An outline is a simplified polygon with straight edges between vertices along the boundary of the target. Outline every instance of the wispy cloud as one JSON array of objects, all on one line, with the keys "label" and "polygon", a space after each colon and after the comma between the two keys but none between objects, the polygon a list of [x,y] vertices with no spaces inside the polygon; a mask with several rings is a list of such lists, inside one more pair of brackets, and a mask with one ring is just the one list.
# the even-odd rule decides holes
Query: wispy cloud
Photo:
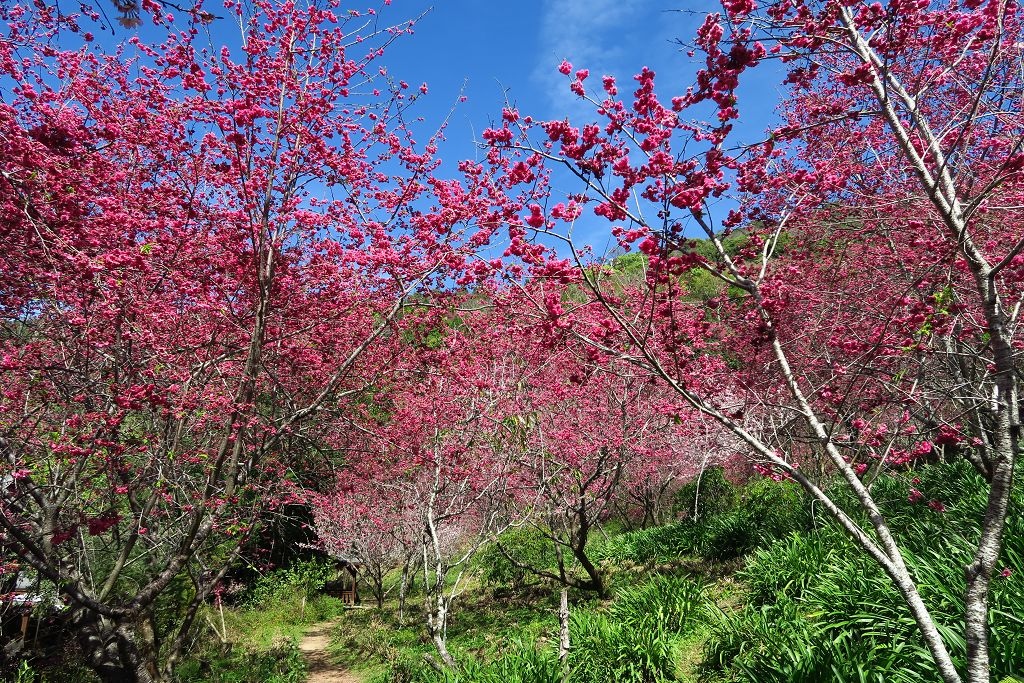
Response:
[{"label": "wispy cloud", "polygon": [[[664,16],[652,0],[554,0],[547,2],[541,19],[539,48],[532,78],[545,92],[553,112],[572,115],[581,112],[583,106],[569,90],[567,80],[555,70],[562,59],[568,59],[577,68],[589,68],[596,87],[602,74],[611,74],[621,79],[630,77],[644,65],[643,59],[665,54],[670,49],[664,27]],[[663,24],[651,23],[660,18]]]},{"label": "wispy cloud", "polygon": [[[567,116],[576,124],[596,118],[593,109],[569,91],[569,80],[556,70],[560,61],[565,58],[574,65],[574,69],[585,68],[592,74],[586,85],[591,93],[600,88],[602,75],[614,75],[619,83],[620,97],[628,99],[635,87],[632,77],[646,65],[656,71],[659,95],[668,96],[682,92],[692,81],[692,62],[680,50],[674,39],[687,39],[703,15],[679,12],[666,0],[547,0],[539,26],[537,48],[531,79],[546,102],[548,118],[560,119]],[[609,235],[607,222],[586,212],[574,228],[576,243],[590,245],[597,255],[614,253],[615,242]],[[691,0],[694,5],[707,4],[709,9],[714,9],[714,4],[705,0]],[[555,185],[560,184],[556,174]]]}]

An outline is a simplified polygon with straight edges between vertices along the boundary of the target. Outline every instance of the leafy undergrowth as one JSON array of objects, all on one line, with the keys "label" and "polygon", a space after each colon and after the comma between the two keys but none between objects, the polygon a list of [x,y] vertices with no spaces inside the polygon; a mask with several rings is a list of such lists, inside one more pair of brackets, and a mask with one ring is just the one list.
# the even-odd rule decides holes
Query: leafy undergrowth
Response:
[{"label": "leafy undergrowth", "polygon": [[306,670],[302,655],[294,639],[285,639],[265,648],[255,649],[242,648],[210,653],[205,656],[189,658],[175,673],[175,679],[180,682],[229,683],[303,683],[306,679]]},{"label": "leafy undergrowth", "polygon": [[207,640],[176,668],[175,678],[178,683],[301,683],[306,680],[306,667],[297,644],[311,625],[335,618],[345,609],[340,600],[315,592],[334,575],[329,566],[321,563],[311,562],[268,574],[249,588],[241,606],[229,609],[207,607],[202,617],[207,627]]},{"label": "leafy undergrowth", "polygon": [[16,670],[7,673],[7,678],[0,677],[0,679],[12,683],[102,683],[97,674],[84,665],[80,650],[72,643],[67,643],[58,657],[32,661],[22,660]]},{"label": "leafy undergrowth", "polygon": [[[915,683],[937,679],[931,660],[902,601],[878,568],[861,554],[830,521],[812,516],[810,507],[791,485],[760,481],[736,490],[722,489],[726,503],[707,502],[703,517],[645,530],[617,534],[595,542],[591,548],[614,589],[615,597],[606,602],[574,594],[570,629],[572,643],[566,678],[570,683],[757,682]],[[563,681],[563,668],[557,657],[557,587],[528,584],[528,577],[492,565],[497,556],[489,558],[486,573],[497,586],[476,585],[456,602],[448,642],[460,665],[457,671],[438,671],[426,663],[433,651],[414,609],[398,624],[393,600],[384,609],[346,612],[334,635],[334,651],[349,667],[364,669],[376,683],[554,683]],[[956,660],[963,662],[965,646],[956,626],[962,617],[963,565],[968,562],[984,500],[984,485],[966,465],[935,465],[916,472],[880,477],[873,486]],[[999,681],[1024,671],[1024,525],[1019,494],[1008,523],[1004,563],[1007,570],[992,585],[993,672]],[[532,539],[518,539],[539,558]],[[948,552],[957,554],[957,562],[948,563]]]},{"label": "leafy undergrowth", "polygon": [[[462,595],[449,629],[449,646],[461,664],[460,671],[438,672],[426,663],[433,653],[432,645],[422,636],[417,614],[410,614],[404,626],[397,621],[394,602],[388,602],[382,611],[349,611],[341,618],[333,636],[333,655],[347,668],[364,670],[374,682],[397,681],[440,683],[486,682],[519,683],[562,680],[562,667],[557,658],[557,590],[550,586],[534,586],[515,591],[496,591],[480,586]],[[650,575],[626,588],[620,588],[613,601],[581,600],[571,606],[570,633],[574,645],[569,658],[569,680],[581,683],[604,681],[648,682],[691,678],[695,670],[709,612],[708,584],[680,575]]]},{"label": "leafy undergrowth", "polygon": [[[493,590],[477,584],[458,598],[449,625],[449,647],[460,661],[470,663],[503,657],[523,643],[554,643],[557,637],[556,598],[548,588],[528,586],[513,590]],[[332,635],[332,658],[345,668],[366,674],[370,681],[410,680],[426,680],[427,659],[434,655],[434,646],[424,634],[419,606],[413,602],[406,606],[405,622],[399,621],[397,599],[386,600],[383,610],[348,610],[337,622]]]},{"label": "leafy undergrowth", "polygon": [[[705,674],[726,676],[729,681],[812,681],[912,683],[939,679],[930,657],[903,602],[879,568],[856,549],[836,527],[825,522],[809,533],[795,534],[749,556],[744,570],[736,577],[746,586],[748,603],[743,610],[717,617],[706,649]],[[879,478],[873,491],[891,523],[922,593],[956,662],[962,666],[967,648],[957,626],[963,619],[964,566],[968,565],[978,532],[978,517],[984,508],[985,485],[966,463],[928,467],[908,476]],[[1024,524],[1020,512],[1024,501],[1018,491],[1007,526],[1003,558],[1005,573],[994,580],[991,597],[992,628],[991,637],[992,670],[996,680],[1024,672],[1024,537]]]}]

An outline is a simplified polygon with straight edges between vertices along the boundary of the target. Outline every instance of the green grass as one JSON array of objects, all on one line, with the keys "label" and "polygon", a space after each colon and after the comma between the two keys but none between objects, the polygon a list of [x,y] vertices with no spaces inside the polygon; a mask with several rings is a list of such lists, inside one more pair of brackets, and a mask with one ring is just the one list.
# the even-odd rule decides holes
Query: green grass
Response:
[{"label": "green grass", "polygon": [[[239,609],[225,610],[224,615],[230,641],[236,645],[252,650],[263,650],[271,648],[283,640],[291,639],[299,641],[310,625],[333,619],[343,612],[344,606],[338,599],[324,595],[315,595],[306,600],[304,605],[301,595],[292,595]],[[206,616],[218,628],[220,616],[217,610],[211,607]]]},{"label": "green grass", "polygon": [[[434,656],[433,645],[426,639],[415,601],[404,625],[397,623],[395,599],[387,601],[383,610],[350,610],[338,620],[332,638],[332,657],[347,669],[361,671],[370,682],[419,681],[426,683],[536,683],[561,680],[561,667],[557,660],[557,588],[551,584],[495,590],[477,584],[457,600],[449,627],[448,646],[460,663],[460,670],[437,673],[426,664],[426,657]],[[711,607],[708,594],[733,592],[681,574],[634,574],[629,586],[620,586],[613,601],[601,601],[585,595],[571,604],[571,651],[569,661],[570,682],[579,683],[603,683],[609,681],[655,682],[692,679],[707,629],[705,625]]]},{"label": "green grass", "polygon": [[220,652],[210,652],[203,656],[190,657],[175,671],[175,680],[180,683],[303,683],[306,679],[306,668],[295,640],[285,639],[265,649],[250,650],[244,648]]},{"label": "green grass", "polygon": [[221,609],[207,605],[199,618],[207,632],[200,634],[200,644],[174,672],[177,683],[300,683],[306,680],[305,664],[297,645],[311,625],[336,618],[346,609],[340,600],[314,592],[330,575],[311,563],[305,563],[293,568],[274,572],[254,584],[241,607]]},{"label": "green grass", "polygon": [[[705,516],[651,529],[596,536],[590,550],[610,577],[614,597],[603,601],[586,594],[571,592],[571,647],[567,683],[723,683],[758,682],[917,683],[936,679],[934,667],[902,600],[879,569],[827,520],[812,522],[806,502],[790,486],[759,480],[736,491],[717,491],[721,506],[707,505]],[[381,609],[345,609],[323,597],[310,600],[301,619],[296,594],[263,585],[275,598],[259,607],[227,612],[225,621],[237,644],[224,669],[259,671],[273,656],[288,660],[287,643],[315,621],[334,617],[331,651],[339,666],[358,672],[370,683],[562,683],[563,670],[558,658],[557,586],[480,561],[451,609],[448,646],[460,665],[456,670],[436,671],[427,662],[437,656],[422,624],[422,593],[408,596],[405,623],[398,622],[396,589]],[[963,609],[963,567],[976,540],[979,511],[984,503],[984,485],[963,465],[943,465],[878,479],[873,489],[906,553],[906,559],[956,659],[962,663],[964,644],[957,630]],[[1024,651],[1024,570],[993,583],[993,668],[998,680],[1020,672]],[[1024,567],[1024,524],[1019,497],[1008,524],[1003,566]],[[911,485],[946,506],[945,514],[906,500]],[[540,558],[547,557],[535,534],[525,533],[507,539]],[[249,683],[226,675],[182,680]],[[835,494],[848,509],[855,509],[841,490]],[[207,675],[218,664],[207,660]]]},{"label": "green grass", "polygon": [[[930,657],[903,602],[881,570],[826,519],[812,523],[808,505],[791,485],[758,480],[734,493],[716,492],[721,500],[736,502],[707,509],[705,517],[650,529],[610,535],[595,541],[590,551],[610,574],[616,597],[611,601],[573,604],[568,680],[574,683],[698,681],[809,681],[917,683],[937,677]],[[878,479],[873,489],[906,552],[906,558],[952,652],[961,663],[965,647],[957,629],[963,610],[963,565],[967,563],[977,536],[978,515],[984,504],[984,485],[965,465],[942,465]],[[411,637],[404,641],[388,625],[390,655],[379,660],[394,680],[464,683],[491,681],[547,681],[557,670],[554,588],[535,587],[508,600],[496,600],[483,589],[464,596],[452,620],[451,647],[464,666],[459,673],[436,674],[422,663],[430,644]],[[993,670],[999,677],[1018,672],[1024,659],[1024,572],[1017,572],[993,583]],[[1024,524],[1015,512],[1008,524],[1004,566],[1020,567],[1024,554]],[[944,514],[907,500],[911,485],[946,506]],[[856,509],[841,489],[835,494],[848,509]]]},{"label": "green grass", "polygon": [[[812,531],[800,532],[750,555],[745,569],[736,575],[748,589],[749,603],[738,612],[718,614],[706,649],[705,674],[733,681],[892,681],[896,683],[937,680],[937,672],[905,604],[881,569],[860,551],[832,524],[827,522]],[[985,485],[965,463],[930,466],[910,475],[881,477],[873,490],[901,545],[907,563],[957,665],[963,666],[966,647],[961,631],[965,582],[962,569],[970,560],[977,539],[980,511],[984,509]],[[1018,572],[994,579],[992,589],[992,670],[997,677],[1018,673],[1024,665],[1024,578]],[[1018,493],[1005,536],[1004,566],[1019,567],[1024,551],[1024,525],[1019,512],[1024,502]],[[946,508],[942,513],[907,498],[911,486],[923,492],[926,500],[940,500]],[[836,494],[851,509],[844,492]]]},{"label": "green grass", "polygon": [[[461,661],[499,657],[507,651],[514,640],[540,641],[557,634],[557,621],[554,613],[556,597],[549,588],[528,587],[513,591],[500,591],[498,598],[493,590],[476,585],[456,599],[449,623],[448,646]],[[408,600],[405,624],[399,623],[397,616],[397,598],[386,600],[383,610],[347,610],[337,621],[332,634],[332,657],[347,668],[373,671],[403,662],[414,661],[425,667],[423,655],[434,653],[434,645],[427,640],[422,622],[420,594]]]}]

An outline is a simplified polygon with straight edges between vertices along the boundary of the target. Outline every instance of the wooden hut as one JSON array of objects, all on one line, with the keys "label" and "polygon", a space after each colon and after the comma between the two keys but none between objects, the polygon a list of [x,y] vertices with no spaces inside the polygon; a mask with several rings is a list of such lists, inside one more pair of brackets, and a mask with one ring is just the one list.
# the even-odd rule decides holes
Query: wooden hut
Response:
[{"label": "wooden hut", "polygon": [[329,556],[341,575],[339,579],[326,583],[323,590],[327,594],[338,598],[345,604],[355,605],[359,603],[358,587],[358,568],[362,563],[358,555],[347,553],[330,553]]}]

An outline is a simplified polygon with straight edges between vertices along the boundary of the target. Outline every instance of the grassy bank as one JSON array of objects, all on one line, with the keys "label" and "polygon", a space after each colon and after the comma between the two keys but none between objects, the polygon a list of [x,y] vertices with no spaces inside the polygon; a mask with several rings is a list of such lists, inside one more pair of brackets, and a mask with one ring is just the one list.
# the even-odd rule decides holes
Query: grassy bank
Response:
[{"label": "grassy bank", "polygon": [[[708,484],[702,515],[666,526],[611,535],[592,544],[591,553],[611,580],[614,597],[604,602],[584,593],[573,593],[567,680],[576,683],[683,681],[913,683],[938,679],[927,651],[902,601],[881,571],[789,484],[760,480],[737,489],[719,477]],[[545,582],[522,586],[524,577],[500,565],[500,556],[488,555],[479,579],[456,602],[448,640],[461,666],[442,672],[431,666],[432,650],[413,606],[405,623],[399,623],[394,599],[383,609],[344,613],[333,636],[336,658],[376,682],[471,683],[544,683],[564,680],[558,656],[557,587]],[[964,465],[942,465],[880,478],[873,484],[927,600],[959,663],[966,649],[955,628],[963,612],[963,569],[976,538],[985,485]],[[1024,535],[1019,494],[1009,524],[1002,568],[992,590],[993,668],[997,681],[1024,671]],[[957,563],[942,560],[952,548],[957,554]],[[519,539],[526,552],[532,552],[530,539]]]}]

